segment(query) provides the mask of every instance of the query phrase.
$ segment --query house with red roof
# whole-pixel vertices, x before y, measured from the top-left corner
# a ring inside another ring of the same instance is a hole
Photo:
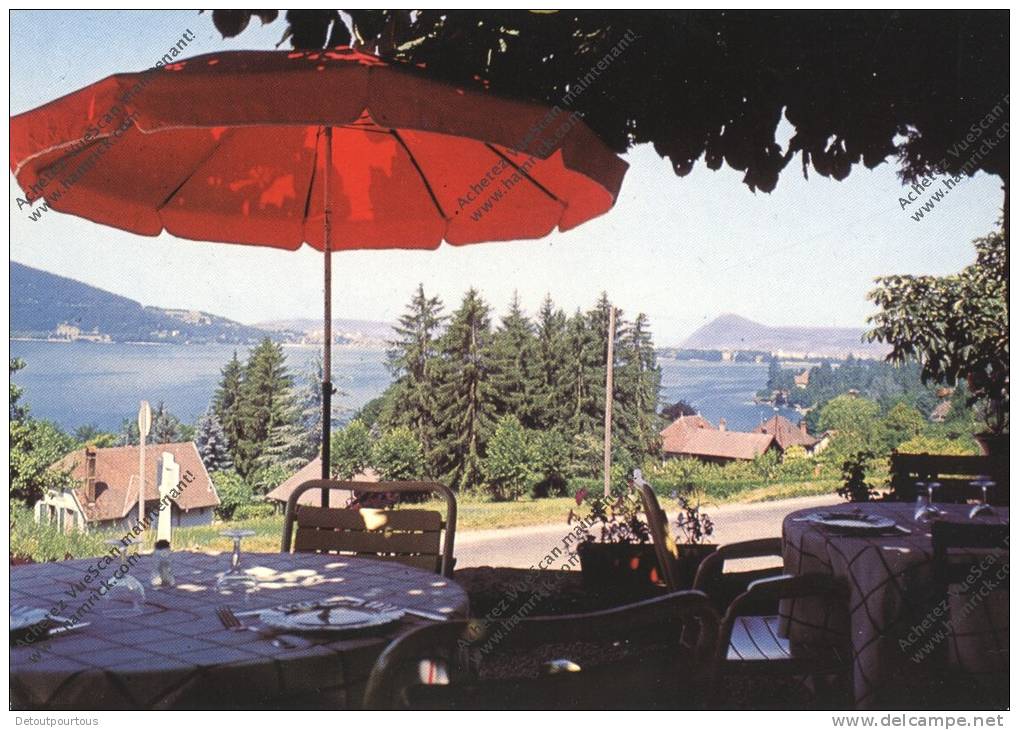
[[[321,457],[315,457],[297,472],[265,495],[264,499],[275,504],[279,511],[284,511],[291,495],[297,487],[310,480],[317,480],[321,478]],[[354,499],[354,491],[346,490],[332,490],[330,498],[330,505],[334,507],[345,505]],[[301,495],[298,501],[300,505],[315,506],[321,506],[321,490],[310,490]],[[362,472],[354,476],[350,481],[361,482],[380,482],[379,474],[369,467]]]
[[[828,440],[827,435],[817,438],[808,433],[805,420],[801,420],[798,426],[794,425],[790,420],[778,414],[760,424],[754,431],[755,433],[768,434],[774,436],[777,448],[783,453],[791,446],[796,445],[802,446],[810,456],[819,453],[827,446]]]
[[[137,523],[139,494],[139,445],[107,448],[83,448],[70,453],[52,465],[51,469],[69,474],[74,481],[73,485],[59,492],[51,489],[34,506],[36,521],[58,525],[63,531],[102,529],[129,530]],[[167,489],[175,488],[179,494],[170,501],[171,525],[183,527],[212,524],[215,508],[220,501],[212,481],[193,442],[147,445],[145,453],[145,514],[158,510],[161,486]],[[174,484],[162,484],[170,474],[178,475]]]
[[[720,421],[718,429],[700,415],[682,416],[661,431],[663,454],[665,458],[695,458],[705,462],[722,464],[742,460],[751,461],[771,449],[778,449],[773,435],[761,433],[750,433],[727,430],[724,419]]]

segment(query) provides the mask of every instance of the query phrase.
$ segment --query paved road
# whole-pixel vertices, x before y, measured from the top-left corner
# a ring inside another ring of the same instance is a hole
[[[561,547],[563,538],[569,533],[564,514],[563,522],[536,526],[457,533],[455,547],[458,568],[489,566],[524,568],[535,566],[557,546]],[[725,505],[709,510],[716,527],[712,541],[721,544],[738,541],[780,535],[782,519],[787,513],[800,509],[836,504],[842,501],[834,494],[744,505]],[[670,515],[670,522],[676,516]]]

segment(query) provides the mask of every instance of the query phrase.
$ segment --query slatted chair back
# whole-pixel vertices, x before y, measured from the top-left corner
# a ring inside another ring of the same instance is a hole
[[[433,482],[396,481],[371,483],[325,480],[311,480],[297,487],[288,499],[281,546],[281,552],[335,552],[395,561],[451,577],[454,563],[453,553],[457,511],[455,495],[447,486]],[[300,495],[316,489],[326,492],[333,490],[385,494],[429,494],[442,496],[446,504],[445,515],[438,511],[415,508],[380,509],[319,507],[299,504]]]
[[[639,490],[646,518],[652,537],[653,543],[661,574],[669,591],[676,591],[682,589],[678,563],[679,555],[677,545],[670,532],[667,515],[660,505],[656,495],[651,486],[636,473],[634,483]]]
[[[759,539],[722,545],[717,550],[706,557],[698,568],[693,587],[707,594],[719,612],[724,614],[730,604],[736,597],[745,592],[750,584],[763,578],[775,577],[782,574],[782,566],[768,567],[726,572],[727,563],[740,560],[776,557],[781,561],[782,555],[782,538],[763,538]],[[777,613],[777,604],[760,609],[765,613]]]
[[[996,482],[995,487],[989,490],[988,500],[993,504],[1009,505],[1009,482],[1007,457],[987,456],[964,456],[893,453],[890,462],[892,496],[895,500],[912,502],[916,499],[916,481],[937,481],[942,485],[935,495],[937,502],[962,502],[981,498],[981,491],[970,483],[982,476],[989,477]]]
[[[798,657],[790,652],[788,642],[778,634],[778,616],[760,616],[760,606],[777,605],[781,600],[807,599],[823,601],[832,611],[845,610],[848,606],[848,588],[829,574],[808,573],[796,576],[782,575],[752,582],[746,591],[734,599],[722,620],[716,662],[716,676],[732,670],[734,663],[759,673],[789,674],[821,672],[832,667],[819,667],[817,655],[805,651]],[[848,650],[836,654],[841,662],[848,658]],[[822,655],[827,659],[832,655],[827,651]]]
[[[365,696],[365,709],[482,709],[486,710],[643,709],[697,706],[705,698],[718,632],[718,617],[704,593],[685,591],[610,610],[587,614],[484,621],[463,620],[422,626],[398,638],[380,656],[368,680]],[[443,684],[424,684],[423,677],[443,677]]]
[[[945,587],[964,582],[976,566],[985,563],[982,572],[986,572],[990,565],[998,563],[1003,557],[992,551],[1009,551],[1009,525],[1003,524],[959,523],[939,520],[932,523],[933,561],[934,578],[938,584]],[[966,556],[960,560],[958,556],[949,554],[952,550],[961,551],[977,550],[981,552]],[[994,583],[995,590],[1008,590],[1008,579]]]

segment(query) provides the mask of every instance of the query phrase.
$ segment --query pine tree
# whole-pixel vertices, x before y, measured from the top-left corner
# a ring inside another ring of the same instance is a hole
[[[234,350],[232,358],[221,371],[221,380],[213,398],[211,409],[222,428],[230,449],[229,453],[232,463],[236,464],[242,459],[239,450],[243,439],[242,398],[244,367]]]
[[[535,405],[534,382],[530,374],[533,364],[536,341],[532,324],[526,317],[520,305],[519,297],[515,292],[507,315],[503,317],[499,329],[493,334],[491,344],[491,382],[496,413],[500,416],[509,415],[515,416],[524,427],[534,427],[538,414]]]
[[[150,433],[147,439],[147,443],[157,444],[174,443],[182,439],[182,428],[180,420],[167,409],[164,402],[160,401],[152,414]]]
[[[614,390],[616,403],[614,427],[620,434],[620,444],[639,462],[641,455],[655,451],[657,439],[656,416],[661,380],[661,373],[657,362],[647,316],[642,313],[631,323],[622,323]]]
[[[302,444],[298,450],[298,455],[307,462],[321,454],[322,434],[322,385],[324,366],[321,353],[316,353],[304,377],[304,384],[299,396],[300,404],[300,425],[302,437]],[[335,390],[331,403],[331,432],[336,429],[343,410],[339,399],[346,395],[343,391]]]
[[[455,489],[466,489],[480,485],[482,481],[481,459],[485,441],[493,424],[494,406],[489,378],[490,368],[488,357],[491,334],[489,307],[472,287],[465,295],[460,308],[453,315],[452,320],[440,343],[443,362],[439,387],[439,428],[437,453],[442,457],[440,468]]]
[[[240,443],[236,445],[234,460],[237,471],[244,477],[250,476],[256,469],[272,465],[302,466],[301,449],[306,444],[298,421],[299,415],[294,403],[292,378],[287,371],[284,354],[281,346],[266,338],[250,353],[244,372],[240,401],[240,423],[242,435]]]
[[[442,313],[443,305],[439,297],[427,297],[420,284],[394,330],[397,338],[390,342],[387,364],[396,381],[386,395],[385,405],[379,420],[386,429],[405,425],[410,428],[420,443],[431,473],[438,474],[442,455],[436,451],[437,380],[440,363],[438,340],[440,330],[447,318]]]
[[[206,469],[210,472],[225,471],[232,468],[232,462],[229,455],[229,444],[221,426],[213,411],[209,409],[199,420],[195,443]]]
[[[566,337],[567,320],[563,311],[555,307],[550,296],[546,295],[538,314],[534,352],[534,366],[528,371],[531,380],[532,414],[535,428],[547,430],[562,427],[567,417],[569,399],[568,395]]]

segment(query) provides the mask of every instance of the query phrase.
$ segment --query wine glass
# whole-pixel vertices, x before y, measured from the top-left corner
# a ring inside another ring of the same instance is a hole
[[[983,516],[993,516],[995,511],[988,502],[988,490],[995,486],[995,482],[987,477],[981,477],[969,483],[973,486],[980,488],[982,493],[982,499],[980,503],[972,507],[969,514],[969,518],[972,519]]]
[[[128,553],[131,547],[139,545],[137,541],[130,541],[125,544],[121,539],[111,539],[104,542],[112,548],[116,549],[120,556],[120,564],[111,577],[106,582],[106,591],[102,595],[100,611],[103,615],[113,618],[122,618],[141,614],[145,601],[145,592],[142,583],[130,573],[134,562],[129,559]]]
[[[916,488],[916,506],[914,514],[915,521],[920,522],[926,522],[930,521],[930,499],[926,482],[922,480],[918,480],[915,484]]]
[[[216,586],[217,592],[225,596],[240,596],[242,601],[246,602],[250,594],[258,590],[258,582],[254,577],[247,574],[240,568],[240,547],[242,538],[256,534],[253,530],[233,529],[220,532],[221,536],[233,538],[233,550],[230,569],[218,576]]]

